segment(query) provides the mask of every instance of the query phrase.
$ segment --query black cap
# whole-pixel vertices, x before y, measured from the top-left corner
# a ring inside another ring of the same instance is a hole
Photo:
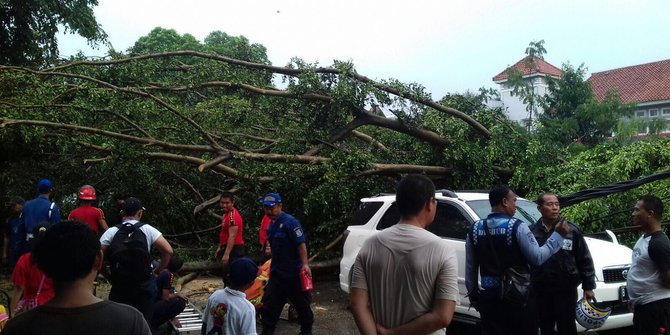
[[[122,210],[125,216],[131,216],[138,212],[140,210],[145,210],[141,202],[138,198],[132,197],[130,197],[125,200],[122,206]]]

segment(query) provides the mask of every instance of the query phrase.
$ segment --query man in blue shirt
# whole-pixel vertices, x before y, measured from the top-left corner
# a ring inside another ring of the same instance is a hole
[[[22,212],[24,222],[27,234],[26,242],[28,246],[33,237],[32,234],[33,228],[43,221],[47,221],[51,223],[57,223],[61,221],[59,206],[54,202],[50,200],[53,190],[52,182],[48,179],[41,179],[37,185],[40,195],[33,199],[26,202]]]
[[[540,266],[563,246],[563,238],[569,231],[569,226],[563,221],[558,222],[544,246],[540,247],[528,226],[520,220],[513,217],[516,211],[516,194],[505,185],[499,185],[492,188],[489,193],[489,200],[492,211],[486,219],[475,222],[466,237],[466,285],[470,302],[480,312],[482,329],[484,334],[537,334],[537,327],[533,313],[532,299],[524,306],[514,306],[501,299],[501,278],[504,270],[511,267],[529,274],[530,270],[529,265]],[[478,272],[481,277],[481,290],[478,284]]]
[[[304,232],[299,222],[293,216],[282,211],[281,195],[274,193],[270,193],[260,200],[264,207],[265,213],[272,220],[267,231],[267,240],[270,244],[272,257],[270,272],[270,278],[265,290],[261,312],[263,328],[262,335],[273,335],[283,307],[289,298],[298,313],[298,318],[301,325],[300,334],[311,334],[314,317],[311,308],[311,292],[303,291],[301,285],[301,271],[304,271],[304,275],[311,278],[311,272],[308,261]]]

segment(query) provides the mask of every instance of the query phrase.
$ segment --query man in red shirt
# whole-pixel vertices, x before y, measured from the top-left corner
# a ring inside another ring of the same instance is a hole
[[[225,283],[228,283],[228,265],[234,260],[245,256],[244,241],[242,236],[243,232],[243,223],[242,218],[238,211],[234,207],[234,198],[232,193],[228,192],[224,192],[220,198],[220,205],[223,210],[222,221],[222,227],[219,239],[219,244],[215,253],[215,258],[221,262],[223,270],[223,278]]]
[[[71,212],[67,220],[80,221],[86,223],[96,232],[97,236],[108,229],[108,228],[103,211],[99,208],[91,206],[96,199],[95,189],[89,185],[85,185],[80,188],[77,196],[80,206]]]

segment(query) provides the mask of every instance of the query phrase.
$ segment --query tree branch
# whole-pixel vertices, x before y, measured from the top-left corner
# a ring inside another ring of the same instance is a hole
[[[46,71],[54,71],[76,66],[84,65],[91,66],[109,65],[127,63],[145,59],[166,58],[177,56],[190,56],[219,61],[252,69],[264,70],[280,74],[291,76],[298,76],[306,72],[307,70],[275,66],[264,64],[249,62],[214,54],[185,50],[180,51],[166,52],[143,55],[108,61],[86,61],[74,62],[45,70]],[[464,113],[452,108],[446,107],[426,98],[420,97],[374,81],[367,77],[354,72],[350,75],[360,82],[370,84],[374,87],[383,91],[424,105],[462,120],[471,126],[475,131],[486,139],[490,139],[490,131],[474,119]],[[322,74],[348,75],[339,70],[332,68],[319,67],[308,71]]]

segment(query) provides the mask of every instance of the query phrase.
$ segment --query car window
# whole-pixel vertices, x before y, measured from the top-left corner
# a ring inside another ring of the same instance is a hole
[[[387,210],[382,217],[379,223],[376,228],[378,230],[382,230],[387,228],[399,222],[400,217],[395,201]]]
[[[520,219],[529,225],[533,224],[539,220],[541,216],[540,212],[537,209],[537,205],[533,202],[523,199],[517,199],[517,211],[515,215],[516,218]],[[472,208],[480,218],[486,218],[491,211],[491,207],[488,200],[474,200],[472,201],[467,201],[468,206]]]
[[[520,219],[527,223],[529,226],[534,224],[541,218],[541,214],[537,208],[537,204],[533,202],[526,200],[517,200],[517,212],[514,216]]]
[[[363,225],[367,223],[372,217],[381,207],[383,204],[383,202],[361,202],[357,211],[355,212],[353,225]]]
[[[436,235],[441,237],[465,240],[466,232],[467,232],[467,228],[470,224],[469,220],[468,220],[459,208],[452,204],[444,202],[438,202],[437,211],[434,221],[427,229]]]

